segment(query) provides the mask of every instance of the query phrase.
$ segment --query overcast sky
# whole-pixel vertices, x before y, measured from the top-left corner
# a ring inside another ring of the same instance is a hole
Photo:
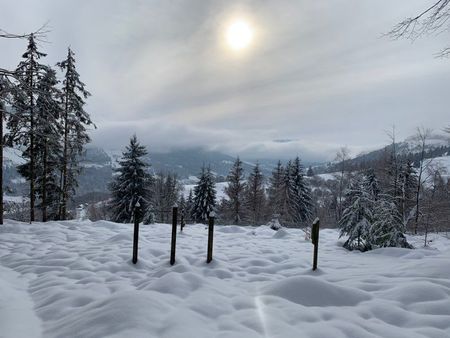
[[[43,61],[52,65],[64,58],[68,44],[75,50],[79,73],[92,94],[87,109],[99,128],[91,133],[94,144],[111,149],[123,148],[133,132],[154,152],[201,146],[248,158],[284,158],[299,155],[306,160],[330,160],[338,147],[347,145],[355,152],[378,147],[388,141],[385,131],[395,124],[400,138],[408,137],[418,125],[439,129],[450,122],[448,83],[450,79],[450,59],[437,59],[432,56],[449,43],[449,34],[428,37],[415,42],[390,40],[381,36],[395,24],[427,7],[432,1],[422,0],[362,0],[328,1],[292,0],[216,1],[190,0],[130,1],[118,0],[68,1],[0,0],[0,28],[15,33],[30,32],[48,21],[51,28],[48,39],[51,43],[41,43],[41,50],[49,54]],[[247,21],[254,32],[253,41],[245,51],[237,53],[226,46],[224,35],[227,25],[237,18]],[[0,66],[14,68],[26,46],[24,41],[0,40]]]

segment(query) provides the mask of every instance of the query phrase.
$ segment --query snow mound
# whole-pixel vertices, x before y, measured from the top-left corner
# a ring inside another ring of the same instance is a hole
[[[357,289],[353,289],[336,285],[325,281],[317,277],[305,276],[299,277],[292,277],[272,284],[264,289],[264,294],[280,297],[292,302],[305,306],[319,306],[323,307],[330,306],[353,306],[359,303],[371,299],[370,295]]]
[[[231,225],[227,225],[229,226],[219,226],[215,228],[215,231],[223,233],[232,233],[230,234],[237,233],[245,233],[245,231],[242,227]]]
[[[280,229],[276,231],[276,232],[273,236],[273,238],[279,239],[289,237],[290,235],[285,229],[281,228]]]

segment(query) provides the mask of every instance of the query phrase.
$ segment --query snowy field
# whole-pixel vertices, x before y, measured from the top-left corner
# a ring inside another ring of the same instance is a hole
[[[398,338],[435,337],[450,338],[450,241],[442,236],[432,234],[432,247],[413,250],[389,248],[363,253],[344,251],[335,230],[322,230],[320,236],[319,271],[311,272],[312,245],[304,240],[304,234],[299,230],[282,230],[275,232],[266,227],[216,226],[213,263],[205,264],[207,231],[203,225],[186,226],[184,233],[178,235],[176,265],[169,266],[170,225],[141,226],[139,263],[135,266],[131,262],[132,226],[105,222],[56,222],[28,224],[9,221],[0,228],[0,338],[35,337],[206,337],[309,337],[313,338],[370,337]],[[420,246],[419,238],[409,238]]]

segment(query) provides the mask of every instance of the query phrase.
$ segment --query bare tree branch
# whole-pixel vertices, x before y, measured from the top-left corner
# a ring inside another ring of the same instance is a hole
[[[450,10],[450,0],[438,0],[432,5],[414,17],[407,18],[396,25],[386,35],[396,40],[401,38],[404,39],[408,39],[413,41],[426,34],[438,34],[443,32],[449,30]],[[441,51],[435,54],[436,57],[446,57],[450,56],[450,47],[446,47]]]
[[[13,39],[27,39],[32,35],[34,36],[37,41],[45,42],[49,42],[46,39],[47,35],[50,31],[50,30],[49,26],[47,21],[46,23],[39,28],[35,31],[30,33],[18,34],[16,34],[10,33],[2,29],[0,29],[0,38]]]

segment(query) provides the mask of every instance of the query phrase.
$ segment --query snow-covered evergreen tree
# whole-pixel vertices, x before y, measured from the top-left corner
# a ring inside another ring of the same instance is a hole
[[[194,204],[194,200],[192,188],[191,190],[190,188],[189,192],[187,200],[186,199],[185,216],[187,218],[191,218],[192,216],[192,212]]]
[[[20,146],[24,149],[22,155],[28,162],[28,166],[26,179],[30,182],[30,222],[35,220],[36,179],[35,177],[36,167],[36,158],[35,154],[36,150],[36,138],[39,137],[36,133],[35,127],[36,111],[36,103],[39,90],[39,81],[48,68],[39,62],[39,59],[47,55],[39,51],[33,34],[31,34],[28,40],[28,44],[26,52],[22,56],[24,60],[20,62],[14,74],[18,80],[18,84],[14,94],[14,113],[9,115],[7,125],[9,132],[9,142]]]
[[[406,160],[402,165],[400,169],[399,180],[401,194],[399,200],[400,212],[402,216],[403,222],[406,226],[409,220],[413,214],[415,201],[414,201],[417,184],[417,177],[415,169],[412,161]]]
[[[304,178],[303,169],[299,157],[296,157],[294,161],[290,162],[288,173],[289,173],[289,179],[285,181],[288,185],[288,199],[290,218],[292,222],[298,225],[307,221],[310,220],[313,210],[310,188]]]
[[[216,198],[215,181],[213,173],[211,171],[210,167],[206,168],[202,167],[201,173],[197,184],[194,189],[194,193],[192,213],[192,218],[197,222],[202,222],[207,223],[210,213],[214,211],[216,204]]]
[[[130,140],[130,144],[126,148],[122,155],[123,156],[119,163],[119,168],[115,169],[118,175],[114,177],[114,181],[111,183],[110,188],[112,195],[112,200],[110,204],[110,208],[113,215],[112,220],[116,222],[125,223],[132,223],[136,204],[139,202],[141,210],[141,214],[145,215],[151,208],[152,177],[149,173],[149,164],[144,161],[143,157],[148,154],[146,148],[139,143],[135,134]]]
[[[245,193],[245,213],[249,222],[255,225],[260,225],[264,220],[265,215],[266,211],[266,204],[267,204],[265,192],[264,178],[257,162],[249,176]]]
[[[356,249],[362,251],[371,250],[370,235],[370,230],[373,219],[373,206],[374,202],[372,194],[368,191],[366,186],[363,182],[363,178],[361,175],[357,175],[352,181],[348,189],[345,194],[345,198],[348,206],[344,209],[343,214],[339,222],[340,233],[340,237],[344,236],[348,236],[348,240],[344,243],[344,247],[350,250]]]
[[[379,180],[377,178],[373,169],[368,169],[365,173],[363,181],[363,184],[365,189],[372,197],[374,201],[376,201],[381,191]]]
[[[61,117],[61,107],[58,100],[61,93],[57,88],[58,81],[54,70],[48,67],[41,79],[38,86],[39,92],[36,104],[36,109],[35,128],[37,136],[35,141],[36,151],[36,185],[37,195],[40,200],[39,206],[42,213],[42,220],[44,223],[48,219],[58,219],[60,189],[59,191],[59,172],[62,155],[61,149],[62,129],[60,117]]]
[[[68,48],[67,58],[57,64],[64,73],[62,93],[63,113],[62,112],[63,126],[63,153],[61,173],[61,182],[60,219],[66,219],[67,215],[67,205],[68,201],[75,192],[77,185],[77,179],[81,169],[78,163],[81,154],[85,145],[91,141],[86,128],[94,125],[89,115],[84,108],[85,104],[85,100],[90,94],[85,88],[85,84],[80,80],[80,76],[76,69],[74,54],[72,50]]]
[[[278,161],[277,165],[272,172],[272,174],[269,180],[268,197],[268,203],[271,211],[273,215],[280,215],[276,217],[281,217],[282,214],[284,214],[283,210],[286,204],[286,196],[284,193],[284,181],[285,171],[282,165],[281,161]]]
[[[176,174],[160,172],[155,176],[155,181],[153,195],[153,199],[152,203],[156,210],[158,211],[156,215],[156,221],[164,223],[170,222],[172,212],[171,212],[173,205],[177,203],[180,195],[181,187],[178,179]]]
[[[397,206],[392,200],[391,196],[383,196],[375,202],[373,216],[373,222],[370,228],[369,235],[369,241],[372,247],[395,247],[412,248],[412,246],[408,243],[404,234],[406,230],[400,213],[398,210]]]
[[[242,163],[238,156],[227,177],[228,185],[225,189],[225,193],[228,197],[227,204],[229,208],[230,218],[235,224],[239,224],[242,218],[243,214],[244,193],[246,186],[244,179]]]

